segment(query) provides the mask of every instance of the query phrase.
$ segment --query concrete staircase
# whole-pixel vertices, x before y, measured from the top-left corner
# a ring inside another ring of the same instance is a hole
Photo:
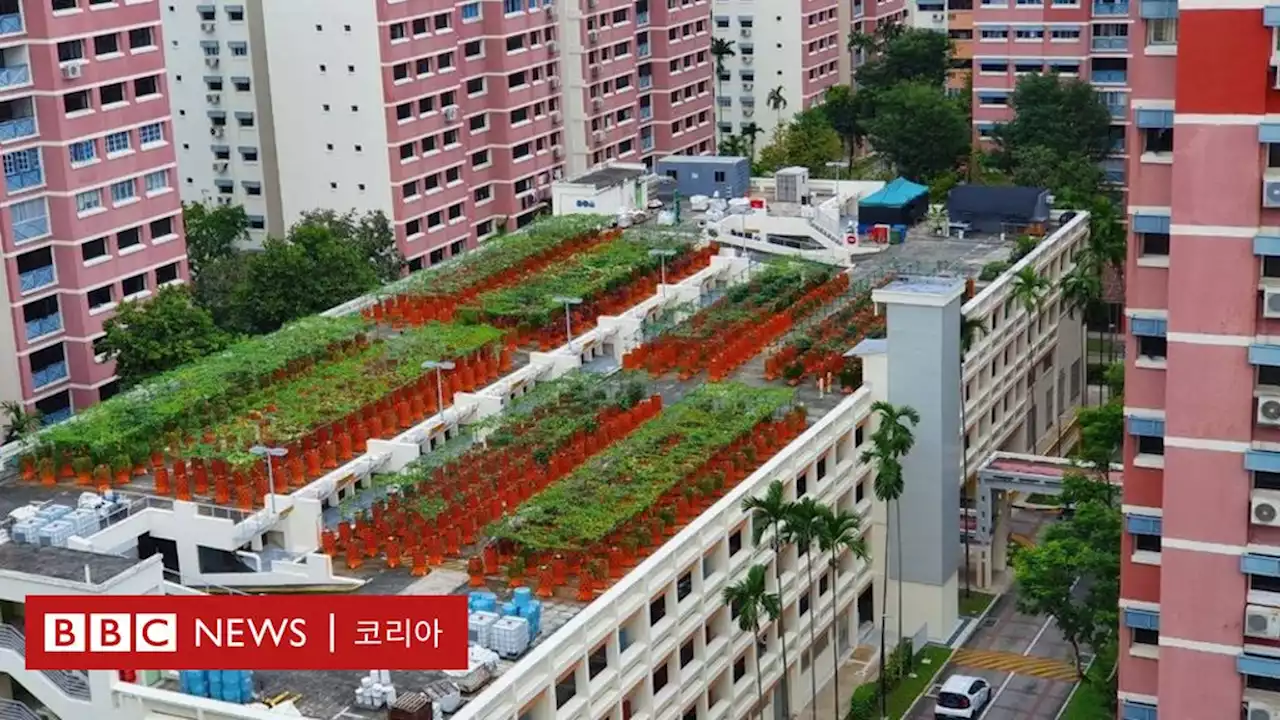
[[[87,675],[81,671],[32,671],[25,668],[25,637],[19,628],[6,624],[0,624],[0,671],[12,677],[55,714],[64,720],[73,720],[93,717],[93,712],[90,700],[90,688]],[[34,712],[24,704],[11,701],[0,703],[0,720],[39,720]]]

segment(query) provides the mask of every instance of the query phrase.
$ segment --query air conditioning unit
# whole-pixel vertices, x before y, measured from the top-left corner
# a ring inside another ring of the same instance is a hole
[[[211,136],[218,138],[223,138],[225,134],[225,126],[220,125],[216,125],[211,128]]]
[[[1258,398],[1256,421],[1258,425],[1274,427],[1280,427],[1280,396],[1263,396]]]
[[[213,69],[219,68],[220,64],[220,58],[216,57],[206,57],[205,60],[206,67]]]
[[[214,161],[212,164],[213,171],[217,173],[223,173],[227,172],[229,164],[228,161],[218,160],[220,161]]]
[[[561,146],[553,146],[552,150],[552,154],[554,159],[559,160],[563,158],[563,150]]]
[[[604,141],[605,135],[602,131],[597,131],[593,133],[593,140],[595,144],[600,144]]]
[[[598,65],[593,65],[590,69],[590,77],[594,80],[599,78],[600,74],[600,69]]]
[[[1246,720],[1280,720],[1280,709],[1273,705],[1254,700],[1250,700],[1246,704],[1247,713]]]
[[[744,117],[750,118],[754,116],[754,110],[751,108],[744,108],[743,113]]]
[[[587,37],[589,45],[597,45],[599,38],[599,33],[595,30],[590,30]]]
[[[220,196],[216,199],[220,205],[228,206],[232,204],[233,198],[225,196]]]
[[[459,109],[457,105],[450,105],[443,108],[443,114],[446,121],[453,122],[457,120]]]
[[[207,102],[212,105],[219,105],[221,101],[221,93],[208,93],[206,97]]]
[[[1256,525],[1269,526],[1280,526],[1280,491],[1254,489],[1251,494],[1251,522]]]
[[[545,13],[549,16],[554,16],[554,4],[549,3],[544,6]]]
[[[61,74],[64,79],[74,79],[82,77],[84,64],[83,62],[73,62],[65,65],[61,66]]]
[[[1263,314],[1264,318],[1280,318],[1280,290],[1273,290],[1269,289],[1264,291],[1263,296]]]
[[[602,98],[595,98],[592,102],[592,107],[594,111],[600,111],[603,107],[604,104]]]
[[[552,174],[552,179],[558,181],[563,180],[564,176],[564,172],[562,167],[558,167],[553,169]]]
[[[944,13],[934,13],[932,16],[933,22],[938,23],[942,23],[946,19]]]
[[[549,53],[553,55],[558,52],[558,45],[556,41],[549,41],[546,46]]]
[[[742,61],[744,65],[752,65],[754,60],[753,55],[742,55]]]
[[[558,76],[551,76],[548,80],[550,88],[554,91],[560,87],[560,80]]]
[[[743,92],[752,92],[754,88],[754,84],[746,81],[743,85]]]
[[[598,0],[587,0],[586,4],[588,9],[595,10],[598,6]]]
[[[558,125],[562,122],[562,115],[560,111],[556,110],[550,112],[550,118],[553,124]]]
[[[1262,205],[1266,208],[1280,208],[1280,181],[1270,180],[1265,180],[1263,186],[1263,196]]]
[[[742,28],[740,31],[740,36],[744,38],[752,38],[752,28]]]
[[[216,23],[207,21],[201,23],[201,28],[203,32],[208,33],[214,33],[216,29]]]

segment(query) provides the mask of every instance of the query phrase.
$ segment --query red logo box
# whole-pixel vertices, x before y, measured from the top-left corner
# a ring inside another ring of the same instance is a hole
[[[293,670],[356,670],[368,668],[373,657],[376,667],[393,670],[466,670],[468,663],[467,599],[462,596],[283,595],[279,596],[28,596],[26,603],[26,667],[31,670],[206,669]]]

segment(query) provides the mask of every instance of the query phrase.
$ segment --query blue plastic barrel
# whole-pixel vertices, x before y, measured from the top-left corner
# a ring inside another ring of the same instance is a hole
[[[515,603],[511,602],[505,602],[502,606],[501,616],[519,616],[519,610]]]
[[[513,599],[515,605],[519,608],[525,608],[532,600],[532,590],[527,587],[519,587],[515,589]]]

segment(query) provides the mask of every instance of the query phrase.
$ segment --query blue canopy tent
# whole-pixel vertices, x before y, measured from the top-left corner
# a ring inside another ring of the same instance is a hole
[[[902,178],[896,178],[878,191],[859,200],[858,207],[858,224],[864,227],[877,225],[910,226],[920,221],[928,211],[929,197],[929,188]]]

